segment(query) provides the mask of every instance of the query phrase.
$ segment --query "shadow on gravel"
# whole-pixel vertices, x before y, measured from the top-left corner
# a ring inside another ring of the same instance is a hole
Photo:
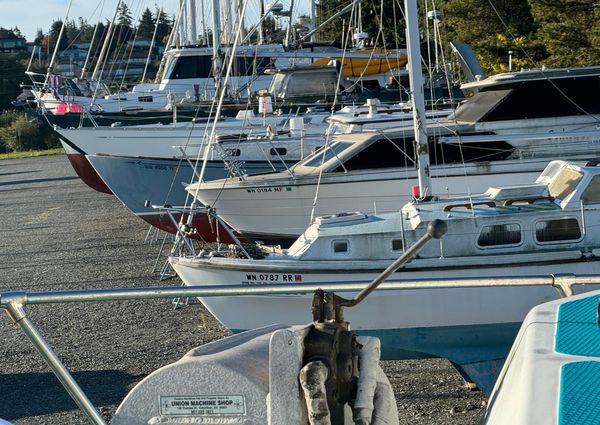
[[[42,171],[43,170],[29,170],[27,171],[18,171],[6,173],[0,173],[0,177],[5,176],[13,175],[24,174],[38,173]]]
[[[0,374],[0,417],[9,421],[28,417],[53,414],[58,412],[74,410],[78,408],[53,374],[49,372],[39,373]],[[139,375],[135,376],[116,370],[99,370],[97,371],[88,371],[74,372],[73,376],[91,401],[97,407],[119,404],[126,395],[132,384],[140,379]]]
[[[78,179],[80,178],[77,176],[69,176],[65,177],[49,178],[41,179],[21,180],[17,180],[4,182],[0,182],[0,186],[17,185],[40,183],[45,182],[62,181],[66,181]]]

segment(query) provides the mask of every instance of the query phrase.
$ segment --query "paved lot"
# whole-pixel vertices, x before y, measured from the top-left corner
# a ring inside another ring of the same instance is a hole
[[[65,289],[158,286],[158,276],[151,272],[159,246],[143,243],[148,227],[129,213],[114,197],[93,191],[76,177],[64,155],[0,162],[0,291],[15,290],[40,291]],[[156,368],[176,360],[194,346],[225,336],[229,333],[198,304],[175,310],[169,300],[148,301],[27,307],[27,311],[33,322],[37,324],[93,402],[108,418],[133,385]],[[50,371],[18,329],[2,311],[0,318],[0,417],[16,424],[82,424],[87,423]],[[475,424],[483,411],[481,394],[465,391],[457,374],[442,360],[386,362],[385,367],[394,385],[403,424]],[[176,278],[161,283],[168,285],[180,285]]]

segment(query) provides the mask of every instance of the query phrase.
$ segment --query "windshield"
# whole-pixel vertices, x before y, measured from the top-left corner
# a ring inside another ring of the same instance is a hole
[[[549,185],[548,188],[550,196],[560,199],[565,199],[574,189],[581,179],[583,175],[580,171],[573,169],[564,167],[556,176]]]
[[[317,151],[313,154],[308,157],[302,162],[297,165],[308,167],[319,167],[320,165],[325,163],[335,156],[339,155],[342,151],[354,144],[351,142],[337,141],[330,145],[322,148]]]
[[[273,76],[269,90],[269,93],[273,95],[278,96],[284,92],[284,86],[285,74],[279,73]]]

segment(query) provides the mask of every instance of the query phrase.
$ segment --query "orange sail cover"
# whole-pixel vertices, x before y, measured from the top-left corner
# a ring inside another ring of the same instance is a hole
[[[406,54],[395,50],[377,49],[367,50],[369,49],[351,50],[350,55],[353,53],[370,54],[390,54],[390,58],[367,58],[337,57],[322,58],[315,61],[312,65],[327,65],[333,60],[341,62],[344,77],[357,77],[374,75],[387,72],[392,69],[397,69],[404,66],[407,62],[407,58]]]

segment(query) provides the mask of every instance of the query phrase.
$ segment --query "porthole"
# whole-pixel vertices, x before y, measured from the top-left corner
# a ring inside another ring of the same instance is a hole
[[[336,240],[332,242],[333,251],[334,253],[339,254],[347,253],[349,250],[349,242],[346,240]]]

